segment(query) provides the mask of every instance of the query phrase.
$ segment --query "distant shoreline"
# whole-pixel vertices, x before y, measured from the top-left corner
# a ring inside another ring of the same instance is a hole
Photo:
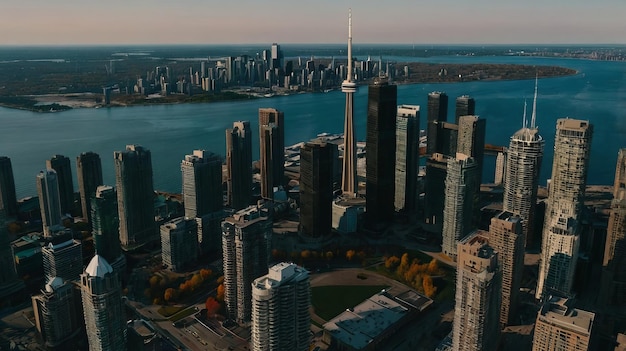
[[[80,93],[56,94],[42,94],[15,96],[0,96],[0,106],[4,107],[45,113],[58,112],[79,108],[123,107],[134,106],[220,102],[245,100],[277,96],[285,96],[305,93],[326,92],[340,89],[339,87],[323,90],[294,90],[283,88],[273,87],[271,91],[267,88],[251,87],[233,87],[218,93],[209,93],[202,91],[198,88],[199,93],[191,95],[175,94],[147,97],[135,94],[131,95],[112,95],[110,105],[103,105],[102,100],[102,94],[88,92]],[[581,73],[573,69],[557,66],[539,66],[508,64],[455,64],[423,63],[409,62],[396,64],[396,69],[409,72],[409,78],[401,77],[392,82],[398,85],[417,84],[458,83],[482,81],[490,82],[503,81],[525,80],[535,78],[549,78],[575,75]],[[359,85],[368,85],[372,79],[359,82]]]

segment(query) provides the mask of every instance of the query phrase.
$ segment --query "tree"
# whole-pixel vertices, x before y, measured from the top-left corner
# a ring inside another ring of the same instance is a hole
[[[172,288],[167,288],[164,293],[164,299],[167,303],[168,302],[173,299],[175,294],[175,290]]]
[[[431,297],[435,294],[437,289],[434,285],[431,276],[427,274],[423,276],[423,280],[422,284],[424,289],[424,292],[427,297]]]
[[[311,256],[311,251],[306,249],[302,251],[300,255],[302,259],[306,260],[310,258]]]
[[[200,275],[204,281],[205,280],[208,279],[212,274],[213,273],[211,269],[201,269],[200,271]]]
[[[436,274],[438,271],[438,263],[437,259],[433,258],[430,262],[428,266],[428,273],[431,274]]]
[[[219,302],[214,299],[216,298],[210,297],[209,296],[205,302],[205,306],[207,310],[207,317],[214,317],[217,311],[219,311],[219,310],[221,306]]]
[[[225,290],[223,282],[222,284],[218,285],[216,292],[216,297],[218,301],[223,302],[224,300],[224,298]]]
[[[156,287],[159,283],[161,279],[159,276],[153,275],[149,280],[150,287],[152,288]]]
[[[395,270],[400,262],[400,258],[399,258],[396,256],[392,256],[385,260],[385,268],[389,269],[387,270]]]
[[[346,258],[348,261],[352,261],[353,257],[356,255],[356,251],[354,250],[349,250],[347,251],[346,252]]]
[[[194,290],[202,284],[203,280],[200,274],[194,274],[192,278],[191,279],[191,284],[192,290]]]
[[[224,281],[224,276],[220,276],[216,281],[217,284],[222,284]]]
[[[397,272],[399,276],[403,276],[404,274],[408,269],[410,264],[409,261],[409,257],[408,253],[404,253],[401,258],[399,268],[398,266]]]
[[[332,251],[328,251],[326,254],[326,259],[329,261],[333,259],[334,257],[334,255]]]

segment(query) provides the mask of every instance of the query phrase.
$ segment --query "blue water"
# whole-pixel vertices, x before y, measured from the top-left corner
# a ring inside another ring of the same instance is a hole
[[[274,107],[285,112],[286,146],[309,139],[322,132],[342,133],[345,97],[340,91],[327,93],[306,94],[245,101],[199,104],[141,106],[121,108],[77,109],[60,113],[46,114],[4,108],[0,108],[0,155],[9,156],[12,160],[18,197],[36,195],[35,174],[45,167],[45,160],[54,154],[62,154],[71,158],[75,169],[75,157],[86,150],[101,154],[105,184],[114,185],[113,152],[124,148],[126,144],[140,144],[152,150],[155,189],[176,192],[181,191],[180,160],[194,149],[201,148],[225,155],[225,131],[235,120],[250,120],[254,131],[258,126],[258,107]],[[612,184],[618,148],[626,146],[626,62],[611,62],[521,57],[443,57],[420,59],[395,57],[390,59],[398,61],[455,62],[513,63],[539,65],[556,65],[576,69],[579,73],[573,76],[540,80],[537,108],[537,123],[546,141],[546,149],[540,182],[544,184],[551,172],[552,154],[556,118],[568,117],[589,120],[595,127],[588,178],[588,184]],[[427,93],[434,90],[445,91],[450,97],[449,118],[453,118],[455,96],[469,94],[476,99],[476,113],[487,120],[486,142],[498,145],[508,145],[509,137],[521,127],[524,98],[531,107],[534,84],[533,80],[406,85],[398,86],[398,104],[417,104],[422,106],[421,129],[425,127]],[[355,112],[357,136],[361,141],[365,139],[367,87],[361,87],[355,96]],[[254,155],[258,156],[258,134],[253,132]]]

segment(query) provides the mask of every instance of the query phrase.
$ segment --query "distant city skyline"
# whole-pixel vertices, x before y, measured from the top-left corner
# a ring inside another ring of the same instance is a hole
[[[368,0],[364,1],[318,2],[316,6],[308,6],[304,15],[290,2],[279,0],[268,2],[256,2],[248,0],[215,4],[198,0],[175,2],[139,0],[130,2],[118,0],[103,2],[83,2],[75,0],[61,0],[50,2],[39,0],[24,2],[9,0],[0,14],[0,31],[7,34],[0,38],[0,45],[71,45],[158,44],[251,44],[276,42],[287,43],[345,43],[345,18],[348,8],[352,7],[354,22],[354,43],[454,44],[625,44],[623,18],[626,8],[626,1],[600,0],[600,4],[581,0],[525,1],[478,1],[447,0],[427,3],[396,0],[384,3]]]

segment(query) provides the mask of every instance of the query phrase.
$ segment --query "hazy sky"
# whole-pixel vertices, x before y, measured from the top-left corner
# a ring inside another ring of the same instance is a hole
[[[0,45],[59,44],[178,44],[306,43],[337,43],[345,41],[348,7],[353,9],[354,43],[410,43],[414,44],[485,43],[626,43],[626,0],[395,0],[320,0],[316,1],[272,0],[106,0],[0,0]]]

